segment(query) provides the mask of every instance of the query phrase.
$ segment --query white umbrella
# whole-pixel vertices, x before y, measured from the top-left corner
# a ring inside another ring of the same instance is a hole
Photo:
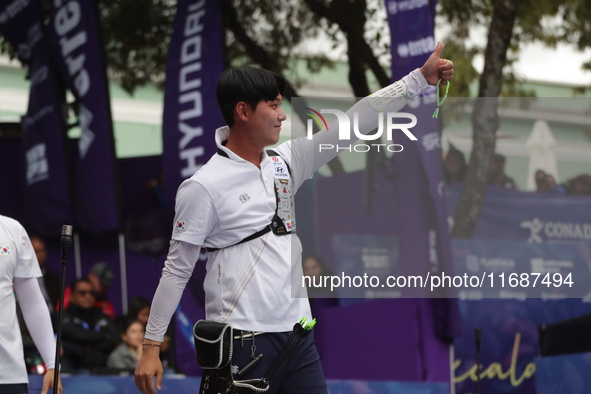
[[[528,174],[527,179],[527,190],[536,190],[535,173],[538,170],[542,170],[548,174],[552,175],[558,184],[559,178],[554,148],[556,143],[551,130],[547,122],[542,119],[538,119],[534,124],[532,131],[527,141],[526,146],[530,150]]]

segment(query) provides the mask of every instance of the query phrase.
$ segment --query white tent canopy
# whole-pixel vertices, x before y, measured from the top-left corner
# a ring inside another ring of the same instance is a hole
[[[559,177],[555,152],[556,141],[547,122],[542,119],[538,119],[534,124],[532,131],[526,143],[526,145],[530,152],[526,189],[532,191],[536,190],[536,184],[534,176],[536,171],[541,170],[554,177],[555,181],[559,183]]]

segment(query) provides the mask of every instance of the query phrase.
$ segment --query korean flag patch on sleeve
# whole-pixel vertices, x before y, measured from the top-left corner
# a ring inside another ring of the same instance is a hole
[[[8,243],[4,244],[1,244],[0,247],[0,255],[10,255],[11,253],[12,246]]]
[[[187,227],[187,225],[186,221],[178,220],[175,225],[175,230],[180,231],[185,231]]]

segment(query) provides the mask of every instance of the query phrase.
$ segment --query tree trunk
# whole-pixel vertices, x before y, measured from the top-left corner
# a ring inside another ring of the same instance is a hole
[[[373,52],[371,48],[364,38],[364,29],[362,25],[362,31],[352,32],[350,33],[348,38],[349,48],[352,48],[353,50],[349,56],[353,56],[358,57],[364,61],[377,79],[381,86],[381,87],[385,87],[391,84],[391,80]]]
[[[372,49],[365,39],[364,35],[366,18],[365,13],[367,6],[366,0],[333,0],[328,8],[322,1],[316,0],[305,0],[313,13],[328,20],[329,21],[338,25],[340,29],[347,37],[349,64],[351,64],[351,57],[367,65],[374,74],[382,87],[388,86],[391,82],[386,72],[379,62]],[[354,92],[356,87],[352,85]],[[351,17],[351,15],[356,15],[356,17]],[[360,97],[356,92],[356,96]]]
[[[356,53],[351,46],[348,39],[348,61],[349,67],[348,80],[353,90],[355,97],[366,97],[371,93],[369,89],[368,83],[365,72],[365,65],[364,61],[354,54]]]
[[[483,72],[480,79],[479,94],[474,104],[472,116],[473,138],[473,145],[467,177],[460,198],[455,217],[452,238],[471,238],[479,217],[486,192],[486,187],[491,159],[495,149],[496,133],[499,126],[498,107],[498,97],[501,91],[502,81],[502,73],[511,39],[516,15],[517,3],[512,0],[499,0],[495,1],[485,54],[485,62]]]

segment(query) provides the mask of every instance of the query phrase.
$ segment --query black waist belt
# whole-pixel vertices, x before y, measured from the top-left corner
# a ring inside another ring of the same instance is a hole
[[[235,244],[228,246],[229,247],[234,246],[250,241],[259,237],[271,231],[272,229],[271,223],[261,230],[247,237]],[[209,247],[205,249],[209,252],[214,252],[227,247],[215,248],[209,248]]]

